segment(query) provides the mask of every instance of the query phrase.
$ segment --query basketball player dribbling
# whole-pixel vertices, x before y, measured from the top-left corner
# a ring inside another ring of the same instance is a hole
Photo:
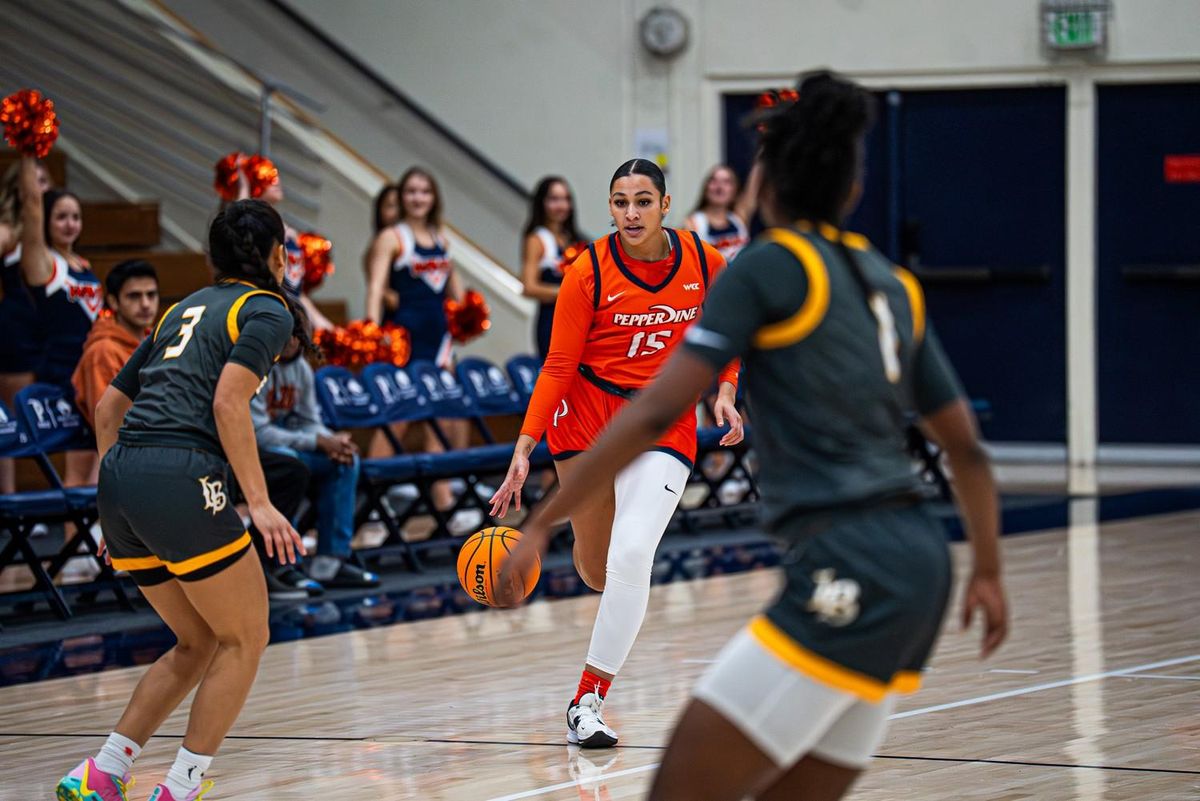
[[[529,473],[529,455],[544,433],[563,486],[593,484],[593,477],[575,468],[601,431],[634,394],[650,382],[696,320],[710,284],[725,264],[718,252],[690,232],[679,232],[662,225],[671,204],[661,169],[645,159],[634,159],[620,166],[610,182],[609,206],[617,231],[595,242],[567,268],[557,300],[548,356],[536,385],[507,477],[492,499],[492,515],[503,518],[513,500],[519,510],[521,489]],[[653,557],[690,475],[696,453],[696,417],[694,411],[681,409],[660,435],[645,443],[636,459],[571,514],[576,568],[589,586],[603,592],[582,677],[567,712],[567,742],[591,748],[615,746],[618,736],[602,719],[602,703],[635,642],[647,609]],[[742,420],[734,407],[738,365],[735,358],[720,373],[720,387],[715,409],[718,424],[731,426],[721,443],[729,445],[742,441]]]
[[[589,481],[569,483],[525,523],[522,541],[505,562],[499,581],[500,599],[549,539],[548,523],[597,503],[600,488],[655,441],[731,359],[742,356],[756,431],[766,528],[785,543],[783,590],[772,604],[729,642],[698,685],[672,736],[650,796],[654,801],[743,799],[836,801],[848,790],[882,740],[897,694],[915,691],[939,630],[950,592],[951,566],[942,525],[927,509],[905,447],[907,420],[914,413],[948,456],[974,560],[962,607],[964,627],[979,609],[985,618],[982,655],[988,656],[1007,636],[1007,617],[998,546],[999,513],[996,491],[970,406],[925,316],[922,290],[913,275],[894,267],[863,238],[838,229],[860,194],[865,134],[873,113],[871,94],[828,72],[803,79],[797,101],[766,118],[761,151],[764,214],[774,227],[747,248],[714,287],[702,318],[654,382],[618,415],[576,467]]]

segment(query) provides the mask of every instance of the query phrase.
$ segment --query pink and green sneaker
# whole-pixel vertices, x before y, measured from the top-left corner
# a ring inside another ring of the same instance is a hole
[[[199,801],[205,794],[211,790],[214,784],[213,780],[205,780],[193,791],[183,798],[176,798],[167,788],[165,784],[159,783],[153,790],[148,801]]]
[[[56,801],[127,801],[127,790],[134,784],[129,774],[121,777],[99,770],[93,758],[87,758],[68,774],[60,780],[56,788]]]

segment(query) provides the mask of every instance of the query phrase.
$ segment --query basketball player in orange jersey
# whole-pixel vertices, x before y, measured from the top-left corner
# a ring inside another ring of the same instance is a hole
[[[519,510],[521,489],[529,474],[529,454],[545,433],[563,487],[589,479],[574,469],[578,459],[631,397],[652,380],[698,316],[709,285],[725,264],[719,253],[694,234],[662,227],[671,204],[661,169],[648,160],[634,159],[618,168],[610,184],[609,207],[618,232],[594,242],[567,268],[557,302],[548,357],[539,376],[505,482],[492,498],[492,514],[503,518],[512,502]],[[582,677],[567,712],[568,742],[591,748],[615,746],[618,736],[602,719],[601,708],[612,681],[631,649],[646,613],[654,553],[690,476],[696,452],[696,415],[688,409],[657,442],[617,476],[610,490],[572,515],[575,565],[588,586],[603,593]],[[736,360],[722,371],[715,413],[718,424],[731,426],[721,443],[730,446],[742,440],[742,421],[734,406],[738,366]]]

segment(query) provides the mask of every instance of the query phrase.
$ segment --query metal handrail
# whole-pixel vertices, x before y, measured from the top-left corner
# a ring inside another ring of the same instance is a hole
[[[430,113],[399,88],[318,28],[283,0],[266,0],[266,2],[377,87],[395,101],[432,128],[435,132],[528,203],[532,193],[510,174]]]
[[[255,80],[261,86],[260,105],[260,133],[259,152],[265,156],[270,157],[271,113],[271,99],[277,93],[285,95],[292,101],[317,113],[323,113],[327,107],[322,103],[278,78],[261,73],[197,36],[138,13],[118,1],[115,5],[126,15],[138,18],[142,23],[150,26],[166,36],[173,37],[190,45],[201,49],[235,67]]]
[[[158,73],[154,79],[173,89],[176,94],[193,98],[217,112],[243,118],[248,125],[250,115],[246,114],[246,99],[235,91],[227,94],[238,103],[234,105],[227,100],[215,102],[204,95],[196,95],[194,86],[185,86]],[[90,76],[96,76],[122,88],[130,94],[142,93],[145,89],[96,64],[68,56],[69,60],[78,65]],[[219,139],[228,139],[229,133],[165,98],[159,100],[186,123]],[[320,185],[319,177],[299,163],[284,157],[275,157],[276,163],[288,177],[315,188]],[[136,69],[144,69],[145,65],[132,62],[128,50],[120,51],[89,39],[86,45],[111,59]],[[24,39],[40,42],[50,53],[63,50],[37,31],[18,24]],[[149,40],[139,37],[140,44],[155,56],[170,64],[170,59]],[[32,12],[26,16],[63,28],[62,16],[51,19],[37,12]],[[213,158],[211,148],[197,145],[202,151],[199,155],[206,160]],[[180,131],[171,135],[187,143],[194,142]],[[293,139],[294,145],[305,152],[312,152],[304,143]],[[319,207],[307,201],[299,202],[311,212]],[[67,33],[82,41],[83,37],[69,28],[64,28]],[[121,30],[104,21],[115,32]],[[89,83],[88,90],[94,89]],[[48,72],[52,67],[44,67]]]

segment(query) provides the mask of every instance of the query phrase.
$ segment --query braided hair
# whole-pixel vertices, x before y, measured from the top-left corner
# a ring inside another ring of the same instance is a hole
[[[827,70],[802,75],[798,85],[799,100],[775,109],[759,120],[762,125],[760,158],[763,164],[763,190],[768,193],[776,213],[789,220],[803,219],[840,225],[857,178],[862,158],[862,138],[874,119],[874,98],[862,87]]]
[[[269,260],[275,248],[283,245],[286,236],[284,223],[278,212],[266,202],[255,198],[231,202],[217,214],[209,228],[209,258],[215,270],[218,282],[237,280],[245,281],[282,298],[293,318],[293,336],[297,337],[305,351],[315,354],[307,314],[297,301],[284,290],[271,272]]]

